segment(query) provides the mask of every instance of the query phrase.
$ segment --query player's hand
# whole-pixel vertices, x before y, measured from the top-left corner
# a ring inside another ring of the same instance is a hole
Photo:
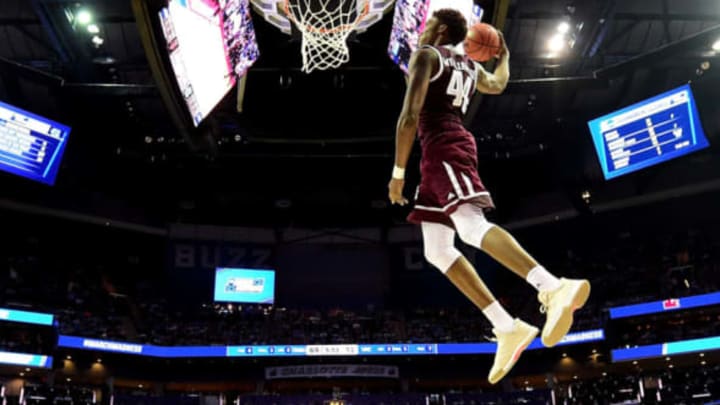
[[[392,204],[396,204],[402,206],[408,205],[408,200],[402,195],[404,187],[404,180],[392,178],[388,186],[389,192],[389,198]]]

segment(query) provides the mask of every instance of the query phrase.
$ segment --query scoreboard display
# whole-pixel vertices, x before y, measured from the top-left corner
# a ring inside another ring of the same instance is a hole
[[[693,94],[689,84],[593,120],[588,123],[604,176],[608,180],[674,159],[709,146],[702,127]]]
[[[218,302],[245,303],[274,304],[275,272],[271,270],[237,269],[231,268],[218,268],[216,272],[214,294],[214,300]]]
[[[70,131],[69,127],[5,103],[0,102],[0,170],[20,176],[49,185],[54,184]]]

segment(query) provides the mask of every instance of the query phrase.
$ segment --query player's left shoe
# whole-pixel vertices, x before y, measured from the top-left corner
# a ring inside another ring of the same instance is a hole
[[[493,365],[489,373],[488,379],[491,384],[495,384],[505,376],[519,359],[524,350],[530,345],[539,332],[537,328],[526,323],[519,319],[515,319],[513,325],[513,331],[504,333],[496,330],[492,330],[497,339],[497,348]]]
[[[538,298],[542,304],[541,311],[546,313],[547,317],[541,336],[541,339],[545,347],[554,347],[569,331],[573,322],[573,312],[584,306],[589,296],[591,287],[588,280],[579,280],[560,278],[561,286],[557,289],[553,291],[539,293]]]

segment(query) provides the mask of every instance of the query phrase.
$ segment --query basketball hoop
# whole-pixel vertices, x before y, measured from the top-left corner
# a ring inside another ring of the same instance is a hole
[[[349,61],[350,57],[347,42],[349,36],[358,25],[369,13],[369,0],[284,0],[285,13],[302,34],[302,45],[303,71],[309,73],[315,69],[324,70],[336,68]]]

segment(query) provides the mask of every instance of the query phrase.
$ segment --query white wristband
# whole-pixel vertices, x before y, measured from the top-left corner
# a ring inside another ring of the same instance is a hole
[[[405,174],[405,169],[397,166],[394,166],[392,174],[392,178],[395,179],[400,180],[404,180]]]

